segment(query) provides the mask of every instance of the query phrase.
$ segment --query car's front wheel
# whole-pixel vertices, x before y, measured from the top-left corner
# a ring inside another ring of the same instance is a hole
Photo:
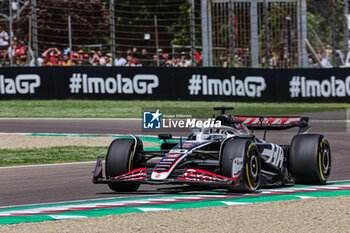
[[[221,171],[223,176],[230,177],[233,181],[233,185],[240,181],[239,185],[234,185],[228,189],[230,191],[251,192],[257,189],[260,183],[261,177],[261,169],[260,154],[256,146],[253,141],[244,139],[232,139],[225,143],[222,153],[220,164],[221,164]]]
[[[106,178],[110,178],[127,173],[134,169],[134,165],[133,157],[135,140],[131,139],[121,138],[123,139],[115,139],[110,145],[107,153],[105,165],[106,171]],[[131,183],[119,184],[109,183],[108,185],[110,189],[119,192],[125,192],[136,191],[140,184],[129,184]]]

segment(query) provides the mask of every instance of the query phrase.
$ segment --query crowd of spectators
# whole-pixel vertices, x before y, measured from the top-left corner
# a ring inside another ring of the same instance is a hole
[[[336,50],[334,56],[330,45],[325,45],[327,46],[323,49],[318,49],[316,50],[316,54],[317,60],[316,58],[310,59],[309,63],[315,68],[324,67],[322,68],[342,67],[345,65],[347,57],[346,59],[345,55],[339,50]]]
[[[13,65],[14,66],[72,66],[107,66],[154,67],[160,66],[163,67],[182,67],[201,66],[202,60],[202,56],[196,49],[194,60],[191,52],[183,52],[176,54],[169,54],[160,49],[151,53],[145,48],[140,50],[135,47],[125,52],[117,51],[113,60],[111,52],[104,53],[100,50],[95,50],[83,51],[81,48],[76,51],[70,51],[68,47],[62,51],[55,47],[49,48],[38,56],[36,63],[33,59],[33,51],[27,47],[23,40],[13,37],[11,47],[9,34],[0,26],[0,67]],[[322,67],[326,68],[343,66],[346,59],[342,53],[337,50],[334,58],[330,47],[328,44],[324,50],[317,49],[317,59],[310,56],[309,64],[315,68]],[[232,57],[230,51],[226,51],[226,55],[222,57],[219,62],[224,67],[250,67],[250,61],[248,49],[238,49],[236,54]],[[283,56],[279,56],[271,49],[268,57],[264,56],[261,57],[261,67],[277,68],[281,66],[291,68],[292,66],[290,56],[288,52],[284,52]],[[195,64],[191,63],[195,60]]]
[[[148,53],[147,49],[143,49],[140,51],[136,48],[129,50],[124,53],[120,51],[116,52],[114,61],[110,52],[104,53],[99,50],[84,51],[80,49],[77,51],[70,52],[69,48],[65,49],[62,51],[55,47],[49,48],[37,58],[36,65],[34,60],[27,57],[27,52],[33,54],[33,51],[27,51],[23,41],[19,41],[15,37],[10,47],[8,34],[2,31],[0,35],[0,57],[1,61],[0,66],[9,66],[11,63],[15,66],[23,66],[25,65],[34,66],[105,66],[109,67],[115,65],[113,66],[148,67],[154,67],[158,66],[165,67],[188,67],[192,66],[192,59],[190,53],[182,52],[179,54],[171,56],[167,53],[163,53],[163,49],[159,49],[157,54],[152,54]],[[196,50],[196,61],[197,65],[201,63],[202,58]]]
[[[27,60],[27,50],[24,42],[20,40],[18,40],[15,36],[13,39],[11,47],[10,44],[10,38],[7,32],[3,30],[2,26],[0,24],[0,66],[9,66],[11,63],[11,59],[13,63],[13,64],[20,65],[24,66],[26,64]]]
[[[167,67],[188,67],[192,66],[192,60],[191,53],[187,52],[183,52],[173,55],[172,56],[160,49],[154,53],[150,53],[144,48],[140,51],[136,48],[128,50],[124,53],[121,50],[116,52],[114,61],[110,52],[103,53],[101,50],[92,50],[86,51],[79,49],[76,51],[70,51],[69,47],[62,51],[55,47],[49,48],[41,54],[39,54],[36,63],[33,59],[33,51],[26,46],[24,42],[13,36],[12,44],[10,47],[10,39],[9,34],[0,26],[0,67],[8,66],[12,65],[15,66],[67,66],[128,66],[132,67],[143,66],[154,67],[158,66]],[[200,65],[202,58],[200,54],[196,50],[195,59],[197,65]]]
[[[140,51],[136,48],[127,51],[124,55],[121,51],[117,51],[115,55],[115,59],[113,60],[111,52],[103,53],[99,50],[92,50],[88,52],[81,50],[75,52],[71,52],[67,48],[63,53],[57,48],[49,48],[43,53],[41,58],[38,59],[38,66],[54,66],[58,65],[67,66],[90,66],[88,65],[97,66],[128,66],[133,67],[144,66],[153,67],[157,66],[170,67],[188,67],[192,66],[192,60],[190,55],[183,52],[179,55],[174,55],[173,57],[159,49],[158,54],[149,54],[146,48]],[[200,63],[201,59],[198,54],[196,62]]]

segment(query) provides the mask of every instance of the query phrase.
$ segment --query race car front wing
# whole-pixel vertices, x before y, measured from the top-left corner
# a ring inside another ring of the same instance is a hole
[[[218,186],[223,187],[227,186],[238,185],[235,181],[234,184],[232,178],[225,177],[214,173],[199,169],[182,169],[178,171],[174,171],[175,175],[165,179],[159,180],[160,179],[155,180],[150,177],[149,172],[146,168],[141,168],[135,169],[127,173],[115,177],[103,178],[103,156],[99,156],[97,160],[96,166],[93,177],[92,181],[96,184],[119,183],[132,183],[161,185],[162,184],[192,184],[210,186]]]

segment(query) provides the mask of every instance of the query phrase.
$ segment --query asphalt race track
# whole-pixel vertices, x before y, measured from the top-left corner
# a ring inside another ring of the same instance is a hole
[[[78,163],[80,164],[45,165],[24,167],[0,168],[0,183],[1,187],[0,192],[0,207],[6,206],[27,204],[77,200],[101,198],[109,198],[123,196],[129,196],[159,194],[165,194],[178,191],[182,191],[184,189],[177,186],[158,186],[142,185],[138,193],[126,193],[120,194],[110,191],[107,185],[94,185],[91,181],[92,172],[94,168],[94,163]],[[93,120],[71,120],[67,119],[63,120],[51,119],[0,119],[0,133],[62,133],[85,134],[127,134],[131,133],[140,135],[149,133],[141,131],[141,122],[137,120],[103,120],[99,119]],[[350,134],[344,130],[337,132],[323,132],[330,142],[332,151],[332,171],[330,180],[350,180],[350,163],[349,150]],[[280,131],[268,132],[266,140],[280,144],[289,144],[294,134],[289,131]],[[257,136],[262,136],[262,132],[257,132]]]

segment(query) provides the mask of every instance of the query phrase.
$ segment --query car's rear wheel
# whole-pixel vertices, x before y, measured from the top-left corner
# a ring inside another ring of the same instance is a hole
[[[300,184],[325,184],[327,181],[331,171],[331,153],[330,146],[328,141],[323,135],[315,134],[306,134],[304,135],[298,135],[293,138],[290,149],[289,158],[289,167],[290,171],[295,183]]]
[[[224,146],[220,163],[223,176],[229,177],[233,179],[233,183],[237,182],[241,179],[241,183],[238,185],[234,185],[228,189],[230,191],[251,192],[257,189],[260,183],[261,177],[261,169],[260,154],[256,146],[253,141],[244,139],[232,139],[226,142]]]
[[[106,177],[109,178],[124,174],[133,170],[135,165],[133,159],[134,147],[135,141],[132,139],[128,139],[124,138],[122,139],[115,139],[110,145],[107,152],[106,160],[105,164],[106,172]],[[118,184],[111,183],[108,184],[109,188],[115,191],[120,192],[126,192],[135,191],[139,188],[139,184],[132,184],[128,183],[122,184],[118,183]]]

